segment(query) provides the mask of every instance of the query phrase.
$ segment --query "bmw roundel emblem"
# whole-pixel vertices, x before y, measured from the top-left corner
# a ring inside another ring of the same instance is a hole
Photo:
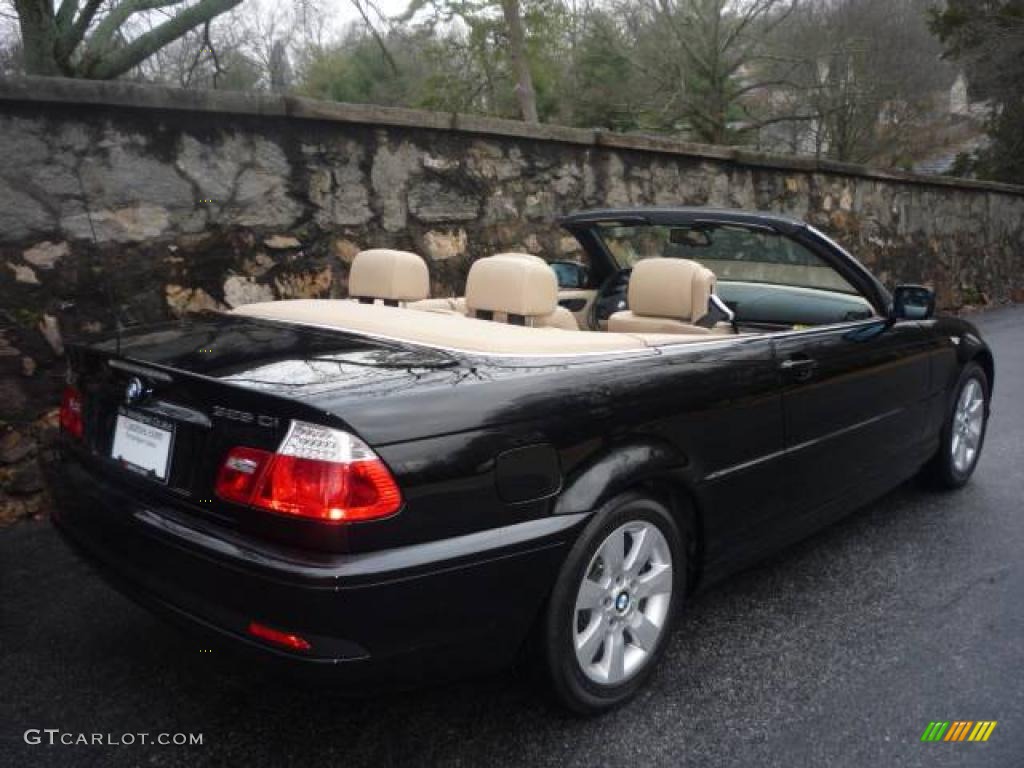
[[[129,404],[133,404],[143,399],[148,393],[148,389],[142,380],[137,377],[132,377],[128,382],[125,391],[125,402]]]

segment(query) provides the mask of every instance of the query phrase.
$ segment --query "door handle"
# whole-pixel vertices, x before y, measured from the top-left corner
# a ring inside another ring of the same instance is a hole
[[[808,357],[799,356],[786,359],[780,363],[779,367],[783,372],[791,374],[794,378],[801,379],[806,379],[810,377],[818,365],[815,360]]]

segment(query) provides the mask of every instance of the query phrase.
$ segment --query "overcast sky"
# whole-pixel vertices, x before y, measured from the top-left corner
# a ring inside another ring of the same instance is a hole
[[[355,21],[361,21],[359,14],[351,0],[325,0],[325,4],[331,11],[335,25],[340,29],[347,23]],[[404,12],[409,4],[409,0],[376,0],[375,5],[385,16],[394,17]]]

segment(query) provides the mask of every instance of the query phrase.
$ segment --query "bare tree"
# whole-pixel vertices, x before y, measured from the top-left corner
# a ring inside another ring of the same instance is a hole
[[[162,48],[239,4],[242,0],[123,0],[114,3],[101,0],[62,0],[56,8],[53,0],[14,0],[21,32],[25,70],[28,74],[53,75],[99,79],[115,78],[130,71]],[[165,19],[140,34],[132,34],[133,25],[144,14],[159,11],[167,14]]]
[[[745,121],[744,105],[747,95],[767,87],[753,65],[763,53],[765,37],[788,17],[799,0],[750,0],[740,3],[729,0],[646,0],[649,17],[643,20],[638,34],[657,43],[648,45],[639,39],[632,60],[657,84],[666,119],[683,124],[699,140],[717,144],[729,143],[731,136],[730,123]]]
[[[396,21],[407,24],[420,14],[428,13],[429,17],[423,24],[435,34],[442,28],[439,38],[451,45],[458,38],[463,38],[464,46],[479,55],[479,65],[485,80],[473,89],[478,95],[485,93],[495,95],[499,92],[495,85],[501,64],[493,60],[497,48],[506,55],[511,73],[512,89],[520,116],[526,122],[539,123],[538,108],[527,48],[527,29],[522,17],[522,0],[423,0],[410,0],[406,10]],[[450,34],[453,23],[457,27],[465,27],[465,34]]]
[[[927,29],[927,11],[934,0],[811,0],[796,13],[771,43],[772,55],[767,66],[776,78],[788,81],[788,106],[804,120],[798,144],[805,150],[812,143],[816,152],[849,162],[899,162],[908,158],[927,121],[936,119],[935,95],[951,85],[956,72],[939,59],[940,48]]]
[[[525,47],[525,35],[521,18],[519,0],[501,0],[502,8],[509,39],[509,54],[516,80],[515,92],[523,120],[528,123],[539,123],[533,82]]]
[[[383,36],[374,24],[370,17],[369,12],[370,9],[374,10],[379,19],[383,19],[383,15],[377,7],[373,4],[371,0],[350,0],[362,18],[366,28],[377,44],[385,60],[388,64],[393,74],[398,75],[400,70],[385,41]]]
[[[295,0],[287,4],[253,2],[244,7],[237,7],[180,37],[139,64],[130,74],[139,80],[174,84],[179,87],[199,89],[262,90],[289,91],[294,85],[296,68],[301,72],[311,51],[323,45],[325,27],[330,15],[319,0]],[[161,20],[158,13],[139,19],[134,33],[142,32]]]

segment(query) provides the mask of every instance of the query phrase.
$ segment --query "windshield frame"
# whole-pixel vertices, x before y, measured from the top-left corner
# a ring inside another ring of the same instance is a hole
[[[720,283],[737,282],[800,288],[863,298],[859,290],[810,249],[770,228],[722,222],[696,221],[690,227],[643,223],[600,222],[594,225],[595,233],[621,270],[632,269],[638,262],[652,258],[673,258],[693,260],[714,271]],[[672,238],[676,232],[701,233],[707,238],[700,246],[677,242]],[[751,273],[762,272],[760,276],[731,274],[734,263],[741,272],[745,265]],[[768,239],[759,243],[751,243],[748,238],[752,234]],[[787,270],[790,274],[774,278],[771,272]],[[643,230],[652,229],[649,239]],[[778,259],[761,256],[773,253]],[[734,257],[742,251],[744,258]]]
[[[881,317],[888,317],[891,304],[891,296],[879,280],[847,251],[832,239],[805,223],[779,214],[694,207],[690,208],[640,208],[591,210],[572,214],[561,219],[560,224],[580,242],[590,259],[592,279],[598,286],[624,270],[605,245],[599,231],[599,225],[615,222],[632,225],[653,224],[684,227],[700,224],[723,224],[746,227],[756,231],[768,230],[787,238],[804,247],[847,280]]]

